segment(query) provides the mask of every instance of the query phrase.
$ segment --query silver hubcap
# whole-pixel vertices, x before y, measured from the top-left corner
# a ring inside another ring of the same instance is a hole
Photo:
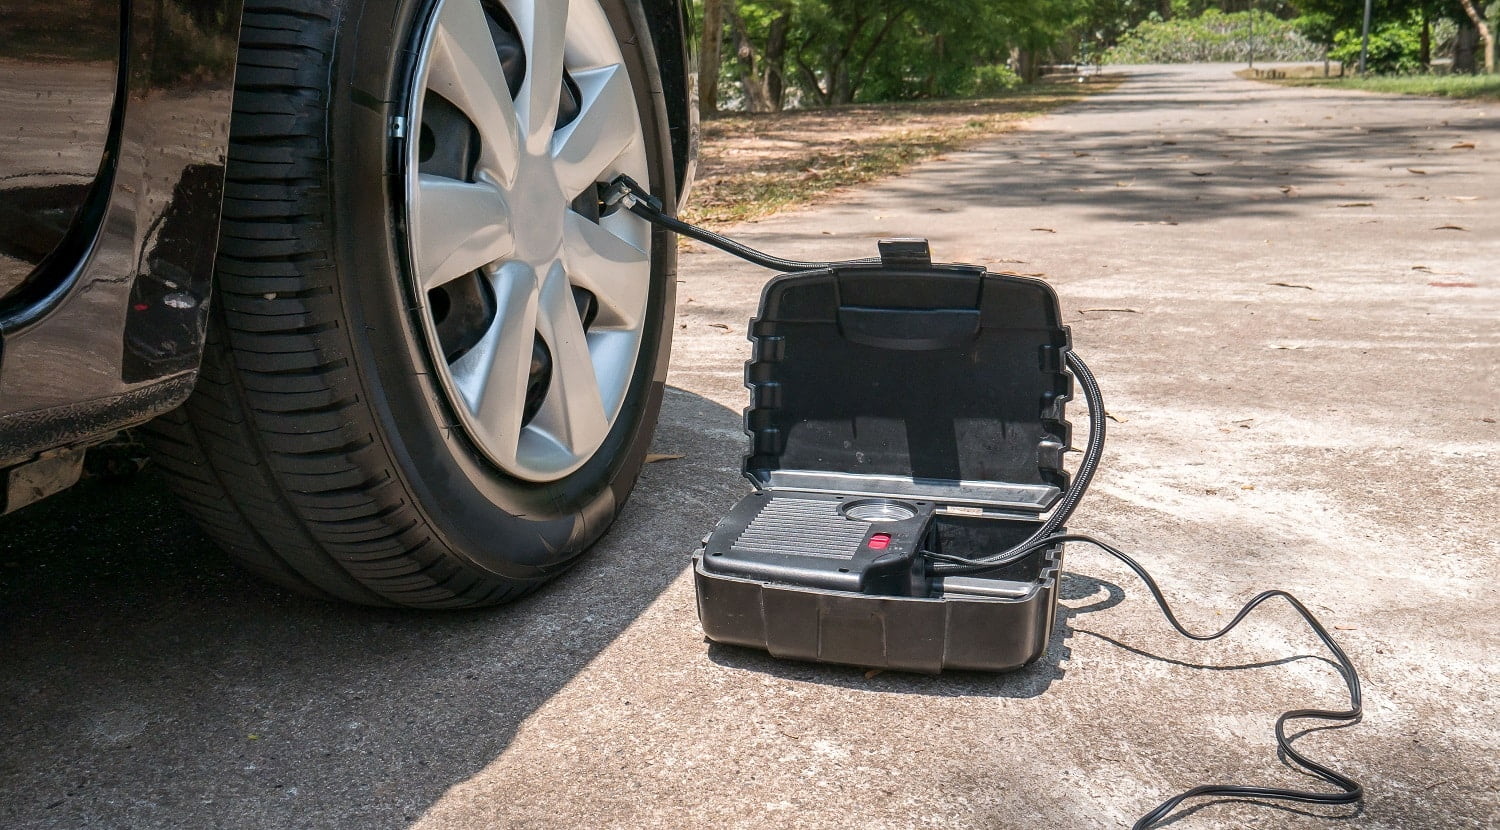
[[[648,224],[625,211],[599,216],[596,187],[623,172],[644,182],[648,172],[641,122],[622,55],[606,17],[594,0],[502,0],[440,0],[424,34],[407,120],[406,203],[410,258],[427,337],[444,388],[470,437],[495,464],[514,476],[533,481],[555,480],[578,469],[597,451],[619,416],[639,354],[651,276]]]

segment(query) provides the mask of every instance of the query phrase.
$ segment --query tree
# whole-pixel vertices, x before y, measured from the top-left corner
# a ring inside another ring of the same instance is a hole
[[[721,59],[720,50],[723,34],[723,0],[703,0],[703,18],[699,62],[698,85],[700,118],[707,119],[715,117],[718,111],[718,84]]]
[[[1496,69],[1496,53],[1495,34],[1492,28],[1475,7],[1473,0],[1459,0],[1460,4],[1477,31],[1484,46],[1484,65],[1486,73],[1494,73]]]
[[[748,108],[751,112],[772,112],[781,110],[784,106],[786,53],[793,12],[791,0],[776,0],[769,2],[740,4],[731,1],[726,8],[734,44],[734,59]]]

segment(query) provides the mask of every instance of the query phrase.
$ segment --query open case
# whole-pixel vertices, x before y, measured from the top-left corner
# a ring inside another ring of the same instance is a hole
[[[1070,342],[1052,289],[1038,280],[988,273],[976,266],[931,265],[923,240],[883,241],[880,263],[842,265],[781,276],[767,284],[749,334],[754,350],[745,370],[751,400],[744,419],[752,444],[743,469],[756,488],[720,521],[693,558],[700,620],[709,640],[769,650],[776,657],[933,673],[946,669],[1005,671],[1042,657],[1052,629],[1062,548],[1057,544],[1004,567],[970,576],[931,577],[924,551],[974,558],[998,554],[1029,538],[1068,486],[1063,461],[1071,432],[1063,410],[1073,381],[1063,366]]]

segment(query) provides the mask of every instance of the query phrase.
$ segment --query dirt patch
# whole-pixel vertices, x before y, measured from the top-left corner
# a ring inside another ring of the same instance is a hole
[[[1096,92],[1114,88],[1120,82],[1118,76],[1093,76],[1086,82],[1047,82],[997,98],[854,106],[764,115],[733,115],[704,123],[697,181],[684,217],[692,221],[717,226],[762,217],[789,207],[810,203],[837,189],[895,173],[916,162],[1013,128],[1023,121]]]

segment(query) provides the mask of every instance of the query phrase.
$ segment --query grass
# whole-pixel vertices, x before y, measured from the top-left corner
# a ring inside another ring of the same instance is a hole
[[[1265,81],[1287,86],[1318,87],[1367,91],[1371,92],[1493,101],[1500,101],[1500,75],[1427,75],[1346,77],[1342,78],[1297,77],[1288,72],[1286,77],[1253,74],[1252,70],[1244,70],[1236,74],[1248,79]]]
[[[841,188],[895,174],[919,162],[1013,128],[1030,118],[1119,85],[1118,77],[1092,77],[1088,83],[1044,82],[993,98],[850,106],[762,115],[735,114],[703,123],[697,180],[683,218],[714,227],[762,217],[787,208],[812,203]]]

